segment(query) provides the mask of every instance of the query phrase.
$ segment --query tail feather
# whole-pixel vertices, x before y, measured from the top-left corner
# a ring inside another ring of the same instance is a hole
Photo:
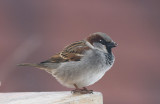
[[[23,64],[18,64],[18,66],[30,66],[35,67],[39,67],[41,66],[37,64],[25,63],[21,63]]]
[[[23,64],[18,64],[18,66],[29,66],[34,67],[47,71],[49,73],[51,73],[51,69],[50,71],[46,66],[41,65],[43,64],[38,64],[26,63],[21,63]]]

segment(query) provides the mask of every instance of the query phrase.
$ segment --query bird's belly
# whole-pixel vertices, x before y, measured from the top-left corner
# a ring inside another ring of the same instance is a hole
[[[96,72],[95,70],[95,72],[91,71],[93,72],[88,72],[81,75],[82,76],[78,78],[80,79],[76,79],[78,80],[75,82],[77,86],[81,88],[81,87],[85,87],[93,84],[99,80],[103,77],[106,71],[105,70],[101,71],[103,70],[99,71]]]
[[[69,88],[74,88],[74,84],[75,84],[80,88],[88,86],[93,84],[102,78],[106,71],[110,69],[106,67],[105,68],[97,69],[88,70],[86,69],[82,69],[81,71],[77,70],[73,71],[72,69],[71,73],[69,70],[64,70],[63,73],[57,73],[57,75],[54,75],[59,82],[63,85]]]

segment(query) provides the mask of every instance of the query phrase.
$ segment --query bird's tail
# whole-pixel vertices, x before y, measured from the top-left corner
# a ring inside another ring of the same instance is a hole
[[[41,66],[37,64],[25,63],[21,63],[23,64],[18,64],[18,66],[30,66],[35,67],[39,67]]]
[[[41,64],[37,64],[27,63],[21,63],[23,64],[18,64],[18,66],[27,66],[36,67],[36,68],[44,70],[48,72],[49,73],[51,73],[51,69],[50,71],[48,68]]]

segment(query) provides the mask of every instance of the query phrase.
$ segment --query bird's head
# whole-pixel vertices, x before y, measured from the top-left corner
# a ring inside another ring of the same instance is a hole
[[[104,52],[111,53],[111,50],[112,48],[117,46],[117,42],[116,44],[109,36],[104,33],[100,32],[97,32],[92,34],[88,37],[87,38],[86,40],[96,49],[100,49],[99,50]]]

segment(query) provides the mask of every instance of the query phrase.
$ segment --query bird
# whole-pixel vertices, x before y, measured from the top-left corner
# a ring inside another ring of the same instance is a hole
[[[78,41],[76,41],[67,46],[60,52],[54,55],[47,60],[41,62],[37,64],[31,63],[23,63],[18,65],[21,66],[30,66],[44,70],[56,78],[59,83],[68,88],[76,88],[70,92],[73,92],[71,93],[89,94],[93,93],[93,90],[89,90],[85,87],[92,85],[96,82],[100,80],[104,75],[113,65],[115,60],[115,56],[113,55],[112,48],[116,47],[118,44],[111,39],[106,33],[100,32],[96,32],[91,34],[86,38],[82,40]]]

